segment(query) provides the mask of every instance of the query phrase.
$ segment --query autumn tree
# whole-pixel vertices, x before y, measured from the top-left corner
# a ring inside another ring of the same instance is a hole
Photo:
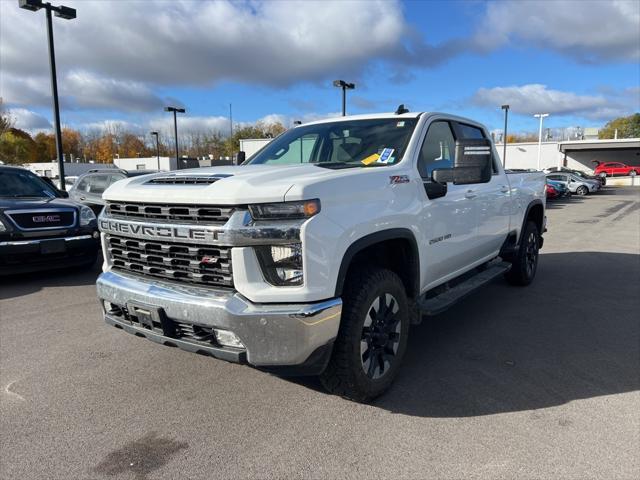
[[[37,150],[35,142],[28,133],[22,130],[11,127],[0,136],[0,158],[4,163],[20,165],[26,163],[37,161]]]
[[[118,154],[122,157],[128,158],[140,156],[149,156],[150,152],[142,140],[137,136],[131,133],[126,132],[121,135]]]
[[[626,117],[619,117],[609,122],[600,130],[598,135],[600,139],[611,139],[615,138],[617,129],[617,138],[640,138],[640,113],[636,113]]]

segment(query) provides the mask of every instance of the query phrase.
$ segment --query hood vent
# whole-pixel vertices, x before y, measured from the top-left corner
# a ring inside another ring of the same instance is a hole
[[[192,175],[173,175],[156,177],[146,182],[146,184],[163,184],[186,185],[205,185],[212,184],[224,178],[233,176],[229,174],[219,174],[215,175],[206,176]]]

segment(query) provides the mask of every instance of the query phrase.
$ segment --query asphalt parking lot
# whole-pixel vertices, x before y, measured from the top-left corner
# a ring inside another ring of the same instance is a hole
[[[548,209],[548,231],[535,283],[526,289],[511,287],[499,279],[452,309],[413,328],[403,370],[391,391],[370,405],[360,405],[324,393],[315,379],[284,379],[252,369],[160,346],[103,324],[93,285],[100,270],[34,275],[5,279],[0,285],[0,477],[8,479],[53,479],[364,478],[640,478],[640,188],[606,188],[598,195],[552,202]]]

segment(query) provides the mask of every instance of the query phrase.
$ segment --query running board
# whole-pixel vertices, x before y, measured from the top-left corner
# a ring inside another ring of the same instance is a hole
[[[460,300],[497,277],[509,271],[512,265],[507,262],[492,263],[485,269],[474,275],[468,279],[434,297],[420,300],[418,306],[422,314],[429,315],[435,315],[441,313]]]

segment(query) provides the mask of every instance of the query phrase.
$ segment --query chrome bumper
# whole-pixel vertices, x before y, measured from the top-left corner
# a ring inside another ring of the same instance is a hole
[[[246,348],[246,359],[251,365],[269,367],[300,365],[309,359],[314,352],[332,342],[337,337],[343,302],[338,298],[310,304],[254,304],[236,292],[193,286],[178,285],[174,283],[148,279],[111,270],[101,274],[97,281],[97,294],[104,308],[104,300],[116,305],[126,305],[133,302],[158,308],[173,322],[224,329],[233,332],[242,342]],[[105,321],[135,334],[139,334],[157,342],[174,345],[189,351],[203,350],[219,358],[240,361],[244,355],[237,355],[238,349],[215,345],[203,346],[198,343],[157,333],[114,317],[105,311]]]

